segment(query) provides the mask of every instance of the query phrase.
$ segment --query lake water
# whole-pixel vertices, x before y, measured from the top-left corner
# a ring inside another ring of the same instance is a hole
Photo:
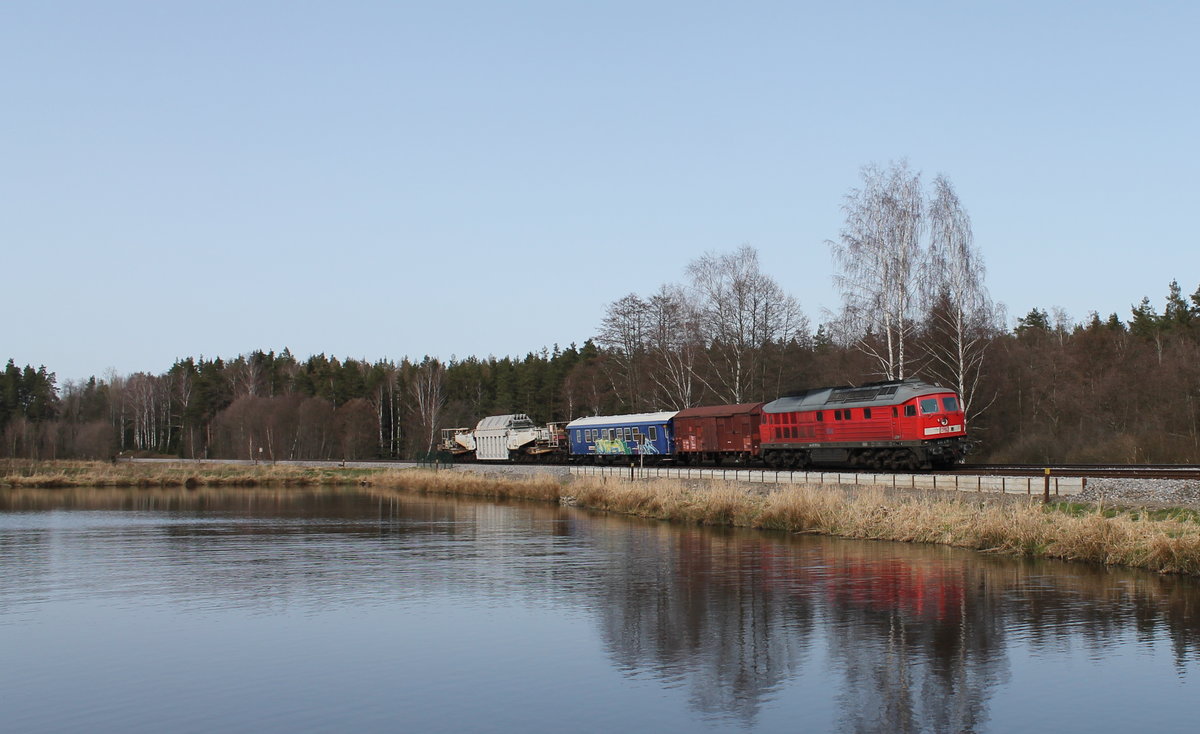
[[[548,506],[337,491],[0,491],[0,729],[6,732],[683,732],[704,731],[837,732],[1195,732],[1200,676],[1200,587],[1193,580],[1059,563],[1030,562],[941,548],[675,526]]]

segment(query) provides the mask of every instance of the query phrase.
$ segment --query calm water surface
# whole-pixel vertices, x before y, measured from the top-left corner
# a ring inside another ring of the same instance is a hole
[[[1191,580],[1065,564],[1025,562],[947,549],[669,526],[595,515],[567,508],[344,492],[271,491],[129,492],[92,490],[0,493],[0,728],[7,732],[212,732],[383,731],[411,732],[808,731],[1146,732],[1195,731],[1200,669],[1200,586]]]

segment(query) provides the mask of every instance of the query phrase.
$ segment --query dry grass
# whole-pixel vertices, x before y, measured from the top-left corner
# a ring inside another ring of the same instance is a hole
[[[1063,559],[1144,568],[1159,572],[1200,575],[1200,524],[1186,520],[1152,519],[1134,512],[1112,514],[1098,509],[1092,513],[1061,512],[1036,502],[980,501],[978,496],[955,498],[942,495],[899,494],[882,490],[845,491],[823,486],[790,486],[768,494],[744,485],[718,483],[690,485],[675,481],[578,480],[563,486],[552,480],[496,480],[457,473],[411,473],[398,477],[397,486],[447,493],[519,498],[554,499],[556,493],[569,492],[566,502],[581,507],[654,519],[708,525],[734,526],[865,539],[941,544],[1000,554]]]
[[[759,487],[721,482],[696,484],[665,480],[647,482],[606,479],[580,479],[564,484],[559,478],[543,474],[520,479],[454,471],[316,469],[299,467],[194,465],[185,463],[145,465],[63,462],[41,465],[0,464],[0,484],[12,487],[222,487],[360,485],[379,489],[480,497],[563,502],[585,508],[683,523],[744,527],[855,538],[940,544],[1003,554],[1064,559],[1143,568],[1160,572],[1200,575],[1200,524],[1187,516],[1158,516],[1136,511],[1058,509],[1035,503],[981,500],[977,494],[958,497],[796,485],[765,493]]]
[[[268,465],[251,466],[203,464],[184,462],[145,464],[68,461],[44,462],[10,461],[0,464],[0,485],[15,488],[68,488],[91,487],[126,488],[308,486],[359,483],[364,475],[363,471]]]
[[[470,472],[448,471],[429,471],[408,469],[379,471],[363,478],[361,484],[378,489],[392,489],[437,494],[445,494],[502,499],[522,499],[558,502],[563,492],[563,485],[558,478],[547,475],[536,475],[521,479],[489,476]]]

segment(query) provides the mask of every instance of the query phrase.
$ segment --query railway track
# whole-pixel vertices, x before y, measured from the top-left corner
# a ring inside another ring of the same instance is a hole
[[[1029,464],[967,464],[951,470],[940,473],[957,474],[1008,476],[1043,476],[1048,469],[1052,476],[1098,478],[1159,479],[1200,480],[1200,466],[1190,465],[1168,465],[1156,464],[1134,465],[1092,464],[1045,464],[1041,465]]]

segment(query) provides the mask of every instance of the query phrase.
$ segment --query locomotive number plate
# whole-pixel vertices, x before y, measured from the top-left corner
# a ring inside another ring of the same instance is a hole
[[[944,426],[928,428],[924,429],[924,435],[928,436],[933,435],[960,432],[962,429],[962,425],[951,425],[949,426]]]

